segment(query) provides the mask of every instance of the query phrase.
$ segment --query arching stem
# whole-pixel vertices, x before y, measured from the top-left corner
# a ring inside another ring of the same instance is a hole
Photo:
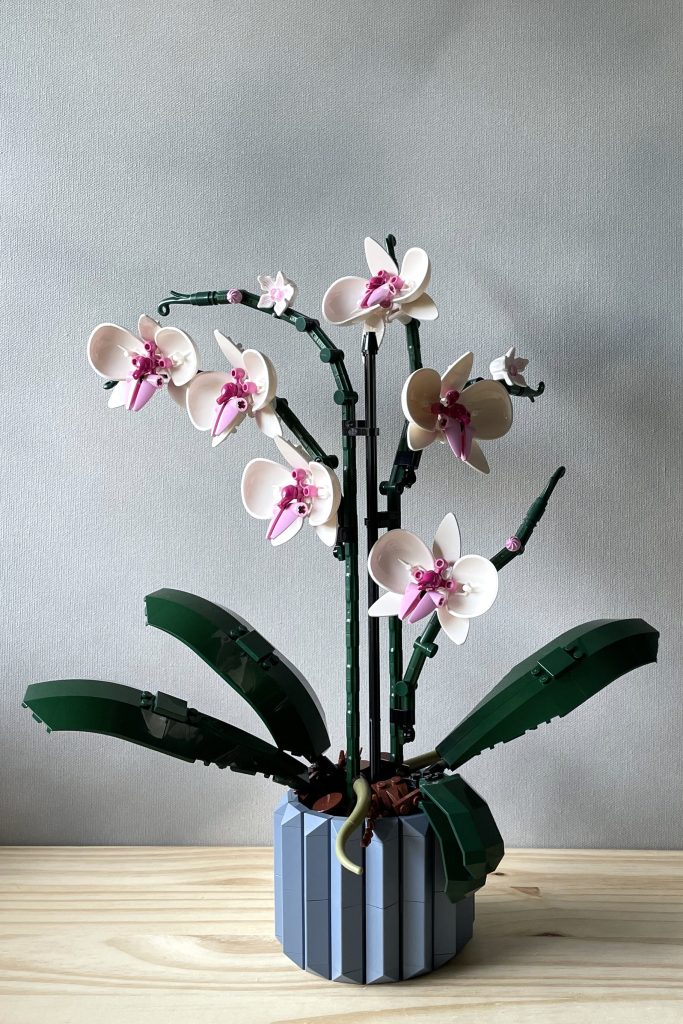
[[[355,421],[355,407],[359,397],[352,387],[344,360],[344,353],[329,338],[318,321],[292,308],[288,308],[276,318],[294,327],[311,338],[319,351],[321,360],[330,365],[336,386],[334,401],[342,411],[342,487],[344,496],[339,511],[338,542],[334,549],[335,556],[345,563],[346,712],[346,768],[347,797],[352,798],[354,781],[360,773],[360,707],[358,532],[356,451],[356,434],[345,427]],[[201,306],[241,305],[271,316],[275,315],[273,309],[259,307],[259,295],[246,290],[231,289],[190,293],[173,292],[157,306],[160,316],[168,316],[171,305],[186,304]]]

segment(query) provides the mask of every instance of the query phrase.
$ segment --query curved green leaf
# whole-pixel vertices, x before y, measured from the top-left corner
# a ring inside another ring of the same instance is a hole
[[[202,598],[182,591],[165,588],[147,596],[145,601],[148,624],[168,633],[189,647],[248,702],[265,724],[278,747],[313,760],[331,746],[322,709],[314,692],[307,681],[294,666],[244,620],[233,612]]]
[[[518,737],[542,723],[566,715],[621,675],[656,660],[659,632],[642,619],[603,619],[582,624],[564,633],[513,668],[451,733],[436,746],[439,757],[455,770],[483,750]]]
[[[305,765],[267,743],[237,728],[188,707],[185,701],[160,692],[156,694],[109,682],[77,679],[49,681],[32,684],[27,689],[22,706],[31,709],[34,719],[47,725],[48,731],[80,731],[113,736],[189,762],[201,761],[248,774],[263,774],[284,785],[298,788],[307,787],[307,770]]]
[[[435,781],[420,781],[420,791],[422,795],[421,808],[427,816],[439,842],[446,882],[445,891],[451,902],[457,902],[484,885],[487,874],[496,869],[504,854],[503,840],[487,804],[460,775],[449,775]]]

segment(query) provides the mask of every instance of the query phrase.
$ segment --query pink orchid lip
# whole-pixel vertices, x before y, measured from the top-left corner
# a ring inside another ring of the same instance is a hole
[[[442,594],[435,590],[424,590],[416,583],[408,583],[399,610],[399,619],[413,623],[419,621],[444,604],[446,599]]]
[[[377,274],[372,276],[365,284],[365,291],[359,303],[359,308],[367,308],[374,305],[378,305],[384,309],[389,309],[397,296],[405,286],[404,280],[398,274],[391,274],[385,270],[380,270]]]
[[[436,608],[443,607],[447,600],[447,593],[458,589],[458,584],[448,577],[449,564],[442,557],[434,560],[433,569],[427,569],[417,566],[412,569],[413,580],[406,587],[399,611],[399,618],[412,623],[416,622],[430,614]]]
[[[158,390],[168,382],[165,373],[172,368],[172,360],[162,354],[153,340],[147,340],[143,342],[144,354],[136,353],[132,354],[130,361],[133,368],[128,379],[129,385],[127,395],[126,408],[130,411],[136,412],[141,410]]]
[[[256,393],[259,387],[248,379],[243,368],[234,368],[231,372],[232,380],[224,384],[216,399],[214,406],[214,413],[215,417],[211,432],[213,437],[218,436],[230,428],[240,414],[246,413],[249,407],[247,397]]]
[[[295,499],[288,503],[281,501],[274,509],[274,514],[269,524],[266,536],[266,539],[271,540],[275,539],[286,531],[296,519],[305,517],[310,512],[306,504]]]
[[[242,397],[229,397],[226,401],[222,402],[216,401],[214,408],[215,417],[211,432],[212,437],[218,436],[230,428],[239,415],[247,411],[247,401]]]
[[[470,456],[474,431],[471,425],[452,421],[442,428],[443,432],[454,454],[462,461],[467,462]]]
[[[437,417],[437,425],[444,435],[456,457],[466,462],[470,457],[474,432],[474,427],[471,422],[471,415],[467,407],[458,401],[460,395],[458,391],[450,390],[439,401],[431,406],[431,410]]]
[[[154,376],[142,376],[138,377],[132,376],[128,379],[128,387],[126,405],[127,411],[138,412],[146,405],[156,392],[160,390],[166,382],[162,377]]]
[[[297,518],[304,518],[310,514],[312,501],[318,494],[317,487],[304,483],[309,475],[305,469],[294,469],[291,475],[294,482],[280,489],[280,501],[273,507],[273,517],[270,521],[266,536],[269,541],[275,539],[287,530]]]

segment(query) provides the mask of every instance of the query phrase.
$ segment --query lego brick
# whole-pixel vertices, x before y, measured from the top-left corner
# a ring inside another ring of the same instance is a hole
[[[337,860],[334,851],[336,836],[345,819],[332,817],[330,824],[329,862],[330,866],[330,974],[331,980],[362,983],[364,979],[364,876],[357,876],[343,869]],[[361,831],[359,828],[351,837],[346,847],[348,855],[358,864],[364,865],[364,852],[361,846]]]
[[[329,855],[330,835],[330,817],[307,810],[303,816],[304,876],[304,913],[305,935],[304,959],[306,969],[327,978],[330,976],[330,863]]]
[[[274,873],[274,900],[275,934],[278,941],[282,941],[282,912],[283,908],[282,897],[282,855],[281,832],[281,823],[284,812],[290,800],[290,795],[288,791],[282,798],[275,809],[273,815],[273,851]]]
[[[178,722],[184,723],[188,721],[188,709],[187,702],[181,699],[159,691],[154,699],[153,710],[157,714]]]
[[[456,953],[459,953],[470,940],[473,934],[475,911],[475,907],[474,894],[471,894],[454,906],[456,913]]]
[[[432,892],[433,878],[433,853],[434,839],[429,821],[424,813],[399,819],[401,826],[402,898],[403,902],[414,901],[424,902]]]
[[[402,936],[401,965],[401,979],[408,979],[432,970],[433,950],[433,896],[431,892],[429,897],[425,902],[411,901],[403,901],[400,905],[400,925]]]
[[[367,904],[365,910],[366,958],[365,971],[365,980],[367,984],[401,980],[400,942],[399,935],[400,902],[387,907],[379,907]]]
[[[399,899],[399,860],[400,854],[399,833],[400,829],[399,818],[388,818],[377,820],[372,841],[365,851],[365,898],[366,906],[385,908],[396,904]]]
[[[446,961],[442,958],[450,959],[456,953],[457,945],[456,906],[449,900],[445,891],[446,879],[442,859],[437,843],[434,843],[433,905],[433,942],[432,963],[434,968]]]
[[[305,930],[303,875],[304,870],[303,857],[303,816],[297,803],[290,802],[282,814],[281,835],[282,873],[282,944],[284,953],[299,966],[304,968],[304,952]]]
[[[434,837],[425,814],[421,814],[400,819],[401,828],[401,912],[402,952],[401,977],[407,979],[429,971],[432,967],[434,864]]]

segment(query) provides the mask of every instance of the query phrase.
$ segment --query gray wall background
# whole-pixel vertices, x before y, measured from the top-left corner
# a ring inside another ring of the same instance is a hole
[[[530,379],[547,381],[547,395],[535,405],[517,402],[512,433],[488,447],[493,473],[484,479],[432,448],[423,460],[420,484],[405,500],[405,525],[429,539],[444,510],[457,512],[466,550],[492,554],[510,533],[555,466],[566,463],[567,477],[526,555],[504,573],[499,600],[460,650],[445,640],[420,683],[417,752],[432,746],[512,664],[567,627],[598,616],[642,615],[662,629],[660,665],[623,678],[571,717],[477,758],[465,775],[488,799],[509,845],[672,848],[681,846],[680,497],[681,9],[676,0],[487,0],[390,5],[295,3],[87,3],[42,1],[2,8],[2,232],[2,707],[0,717],[0,841],[7,843],[266,843],[278,788],[271,783],[183,764],[103,737],[44,733],[19,706],[27,682],[75,674],[175,692],[199,708],[265,735],[245,705],[173,640],[144,629],[142,595],[164,585],[192,590],[236,608],[297,663],[321,694],[336,751],[343,742],[343,571],[308,529],[289,547],[273,553],[239,502],[240,473],[249,457],[272,454],[267,440],[248,428],[215,451],[171,403],[160,398],[138,417],[107,410],[104,393],[84,358],[87,335],[103,319],[131,327],[169,291],[256,285],[256,274],[282,269],[300,284],[299,307],[316,315],[325,287],[338,276],[363,270],[362,237],[395,231],[401,248],[422,244],[432,256],[440,320],[422,331],[425,362],[440,368],[471,346],[480,372],[512,342],[531,360]],[[329,371],[295,331],[244,309],[179,310],[173,321],[194,335],[207,367],[222,365],[212,328],[270,353],[280,370],[282,392],[327,447],[338,445]],[[393,329],[382,351],[382,466],[387,468],[402,420],[398,400],[405,373],[401,332]],[[359,336],[340,329],[335,335],[360,386]]]

